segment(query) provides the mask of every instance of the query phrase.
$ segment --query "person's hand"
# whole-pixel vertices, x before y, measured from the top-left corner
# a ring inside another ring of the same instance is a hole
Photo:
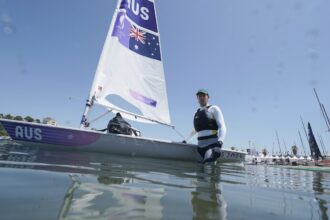
[[[220,139],[218,142],[218,143],[220,146],[221,148],[223,144],[223,143]]]

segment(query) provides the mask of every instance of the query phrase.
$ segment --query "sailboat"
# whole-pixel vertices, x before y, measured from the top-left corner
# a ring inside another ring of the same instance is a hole
[[[155,4],[155,0],[119,0],[116,8],[100,58],[82,119],[80,128],[72,128],[1,119],[0,121],[12,139],[22,144],[68,150],[100,152],[133,156],[147,157],[164,159],[185,160],[195,161],[200,159],[196,150],[197,145],[158,139],[102,132],[90,129],[89,114],[94,105],[101,106],[114,113],[120,112],[125,119],[148,123],[156,123],[174,128],[171,124],[165,82],[161,50],[159,29],[157,24]],[[245,152],[229,150],[223,150],[220,161],[244,161]],[[109,95],[117,95],[138,109],[139,113],[132,112],[118,106],[108,100]]]

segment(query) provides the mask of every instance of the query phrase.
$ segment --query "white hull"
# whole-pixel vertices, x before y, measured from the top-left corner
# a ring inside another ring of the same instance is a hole
[[[196,149],[197,149],[197,145],[147,138],[105,133],[91,130],[86,130],[52,126],[40,124],[0,119],[3,125],[13,140],[17,142],[25,145],[42,147],[54,149],[76,151],[85,151],[115,154],[130,156],[145,157],[164,159],[196,161],[200,159]],[[237,151],[223,149],[221,157],[218,161],[223,162],[240,162],[244,161],[245,153]]]

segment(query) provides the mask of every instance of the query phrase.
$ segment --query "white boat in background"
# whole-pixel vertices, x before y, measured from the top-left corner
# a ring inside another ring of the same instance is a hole
[[[96,71],[94,79],[86,105],[79,129],[8,120],[0,119],[4,127],[13,140],[23,144],[58,149],[100,152],[133,156],[196,161],[200,159],[196,150],[198,145],[141,137],[107,133],[93,130],[89,128],[92,122],[89,118],[89,113],[94,105],[99,105],[114,113],[120,112],[124,118],[140,122],[161,124],[173,128],[170,119],[161,51],[159,29],[157,23],[154,0],[119,0],[110,27]],[[244,161],[245,152],[229,150],[222,150],[220,161]],[[131,112],[110,102],[108,98],[113,95],[118,96],[136,108],[139,112]]]
[[[292,165],[297,165],[299,160],[299,158],[298,157],[294,155],[294,156],[289,158],[289,164]]]
[[[244,164],[249,165],[256,165],[257,163],[257,161],[256,156],[249,154],[248,153],[245,157]]]

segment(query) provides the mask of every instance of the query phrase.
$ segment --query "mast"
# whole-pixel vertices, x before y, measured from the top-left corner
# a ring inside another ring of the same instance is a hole
[[[322,150],[325,156],[326,154],[327,156],[325,148],[321,135],[318,133],[317,134],[321,145]]]
[[[89,127],[88,118],[90,112],[95,100],[95,97],[96,93],[94,84],[97,78],[97,68],[96,70],[96,74],[95,72],[93,82],[92,84],[89,95],[88,99],[86,100],[85,109],[81,119],[80,126],[80,128],[85,128]],[[114,13],[113,18],[110,24],[110,27],[108,31],[108,35],[103,46],[102,52],[100,57],[98,65],[100,65],[103,55],[104,57],[106,47],[107,47],[109,35],[112,31],[114,26],[115,18],[116,13]],[[119,0],[117,1],[116,10],[119,8],[121,0]]]
[[[285,151],[284,154],[288,154],[288,150],[284,139],[283,138],[283,143]]]
[[[324,147],[325,152],[326,154],[325,155],[329,154],[328,153],[328,152],[324,144],[324,142],[322,136],[320,136],[321,138],[321,143]]]
[[[279,139],[277,131],[275,129],[277,140],[278,145],[280,152],[281,156],[282,154],[282,153]]]
[[[298,132],[300,139],[304,152],[305,156],[307,156],[304,145],[301,135],[300,131],[298,129]]]
[[[307,131],[304,124],[302,117],[303,116],[300,116],[301,122],[303,126],[304,130],[304,132],[306,136],[307,141],[309,142]]]
[[[314,87],[314,92],[316,97],[322,113],[324,119],[329,132],[330,132],[330,121],[328,116],[326,112],[323,104],[321,103],[315,88]]]
[[[86,101],[85,108],[80,124],[80,128],[85,128],[89,127],[89,123],[87,122],[88,116],[90,112],[93,105],[94,99],[94,95],[93,97],[89,97]]]
[[[328,121],[328,130],[330,133],[330,120],[327,113],[323,104],[322,103],[322,107],[325,117],[327,123]]]

